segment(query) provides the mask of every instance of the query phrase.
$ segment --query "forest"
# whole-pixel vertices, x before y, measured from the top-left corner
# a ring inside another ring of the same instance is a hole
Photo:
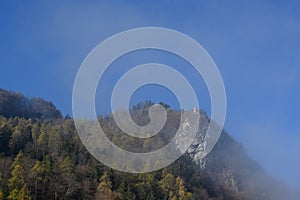
[[[117,171],[105,166],[90,155],[81,142],[75,128],[73,119],[67,115],[64,119],[61,114],[52,103],[39,99],[29,99],[19,94],[2,90],[0,96],[0,200],[5,199],[15,200],[40,199],[94,199],[113,200],[122,199],[126,200],[153,199],[161,200],[165,199],[176,200],[199,200],[272,199],[279,198],[273,191],[275,187],[282,195],[286,190],[263,171],[255,162],[248,158],[242,146],[235,141],[231,136],[224,132],[215,148],[207,158],[207,167],[203,169],[193,161],[188,153],[185,154],[173,164],[161,170],[149,173],[139,174],[134,174]],[[141,146],[145,148],[154,147],[158,148],[167,143],[172,136],[173,132],[171,128],[178,119],[180,112],[170,109],[167,105],[168,121],[162,132],[150,139],[135,139],[123,133],[114,122],[112,115],[104,116],[99,116],[99,121],[109,139],[117,145],[121,140],[123,144],[136,144],[123,147],[134,151],[135,146]],[[132,118],[140,124],[145,124],[149,119],[147,115],[148,109],[152,104],[151,100],[134,106],[131,111]],[[250,179],[256,177],[263,181],[257,183],[259,179]]]

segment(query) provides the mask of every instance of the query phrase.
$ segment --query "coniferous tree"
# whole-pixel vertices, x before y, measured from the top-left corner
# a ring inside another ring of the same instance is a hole
[[[25,181],[24,174],[24,168],[23,163],[24,159],[23,154],[21,151],[16,157],[12,165],[11,178],[9,179],[9,183],[8,185],[10,189],[10,192],[8,197],[6,198],[13,200],[20,200],[22,199],[27,200],[31,199],[30,194]]]

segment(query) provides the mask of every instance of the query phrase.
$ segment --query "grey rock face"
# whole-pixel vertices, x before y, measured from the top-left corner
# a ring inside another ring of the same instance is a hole
[[[204,169],[205,167],[204,151],[206,140],[205,140],[207,132],[209,125],[209,119],[205,112],[204,111],[200,111],[200,117],[198,129],[196,136],[192,144],[187,150],[187,152],[195,163],[200,166],[201,169]],[[184,121],[183,127],[186,127],[183,129],[185,130],[180,133],[176,142],[178,150],[179,149],[181,149],[181,145],[186,143],[185,138],[188,133],[189,129],[192,129],[197,127],[198,126],[193,126],[193,124],[191,124],[190,120],[186,119]]]
[[[204,111],[200,111],[200,115],[199,124],[198,128],[197,133],[192,143],[186,152],[187,152],[195,164],[200,167],[203,171],[206,167],[206,165],[208,160],[205,156],[205,145],[207,145],[207,141],[208,135],[207,135],[209,124],[210,126],[210,119],[206,114]],[[234,191],[238,191],[238,186],[231,169],[227,167],[222,170],[223,171],[218,172],[217,178],[220,180],[230,188]],[[189,131],[197,127],[192,124],[190,120],[186,119],[185,119],[183,125],[184,129],[180,134],[176,143],[179,150],[181,146],[185,144],[186,146],[186,137]]]

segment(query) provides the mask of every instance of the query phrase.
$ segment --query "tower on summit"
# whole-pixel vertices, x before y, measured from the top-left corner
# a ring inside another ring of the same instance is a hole
[[[194,106],[193,113],[197,113],[197,108],[198,107]]]

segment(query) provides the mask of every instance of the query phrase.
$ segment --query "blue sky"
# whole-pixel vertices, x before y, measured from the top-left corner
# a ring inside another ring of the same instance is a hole
[[[209,53],[217,65],[223,77],[226,89],[228,103],[225,129],[244,145],[251,156],[262,164],[269,173],[295,187],[299,187],[300,170],[300,130],[299,126],[300,114],[300,96],[298,92],[300,88],[300,12],[300,3],[296,1],[249,1],[242,3],[238,1],[169,1],[90,1],[85,4],[79,1],[52,1],[35,3],[31,1],[21,2],[13,4],[1,2],[0,11],[0,21],[1,25],[0,34],[1,41],[0,50],[0,66],[1,72],[0,87],[10,90],[21,92],[28,96],[40,96],[53,102],[64,114],[71,113],[71,104],[72,88],[76,73],[82,61],[97,44],[113,34],[132,28],[147,26],[156,26],[174,29],[184,33],[198,41]],[[140,56],[125,59],[122,65],[128,67],[133,63],[147,62],[153,59],[175,65],[180,69],[180,61],[176,62],[168,55],[160,55],[156,52],[144,53]],[[157,100],[161,97],[175,107],[176,101],[172,95],[160,88],[144,88],[148,95]],[[201,100],[200,105],[204,108],[209,110],[209,99],[203,83],[199,83],[198,87]],[[106,90],[113,86],[114,81],[122,71],[112,70],[109,78],[113,73],[115,78],[104,80]],[[106,112],[105,101],[101,102],[103,92],[98,94],[99,104],[99,110]],[[137,92],[136,99],[148,98],[146,94]],[[186,70],[186,75],[191,79],[195,78],[192,71]],[[159,89],[155,94],[150,92]]]

